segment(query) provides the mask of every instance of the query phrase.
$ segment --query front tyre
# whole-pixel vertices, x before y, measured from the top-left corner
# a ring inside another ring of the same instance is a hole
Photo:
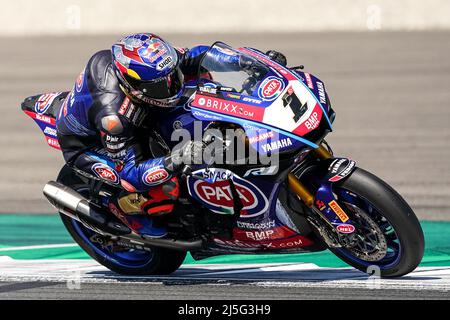
[[[419,222],[413,211],[401,196],[385,182],[372,174],[357,167],[354,172],[342,182],[333,185],[333,191],[337,195],[339,204],[348,212],[350,219],[355,220],[356,232],[360,232],[360,243],[354,242],[352,246],[344,246],[340,248],[329,248],[333,253],[350,265],[364,272],[374,271],[374,267],[379,268],[381,277],[399,277],[412,271],[418,266],[422,259],[424,251],[424,235]],[[367,238],[361,230],[366,230]]]

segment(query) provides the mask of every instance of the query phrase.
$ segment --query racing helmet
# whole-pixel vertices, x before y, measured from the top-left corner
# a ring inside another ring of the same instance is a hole
[[[115,72],[124,91],[132,100],[160,107],[172,107],[176,105],[182,95],[184,78],[179,66],[180,60],[175,48],[158,36],[150,33],[141,33],[126,36],[113,45],[111,50]]]

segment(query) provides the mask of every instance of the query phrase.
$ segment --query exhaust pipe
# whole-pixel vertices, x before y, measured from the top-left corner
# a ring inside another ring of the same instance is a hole
[[[117,236],[132,233],[131,229],[123,224],[109,219],[105,214],[99,213],[92,206],[87,199],[74,190],[68,187],[53,181],[49,181],[44,187],[43,192],[44,194],[51,204],[64,214],[82,223],[87,227],[101,234],[109,233]]]
[[[82,223],[87,227],[100,234],[116,236],[144,246],[152,246],[185,251],[199,249],[203,246],[203,240],[198,240],[190,241],[144,237],[137,235],[128,227],[122,223],[108,218],[106,214],[99,213],[87,199],[71,188],[54,181],[50,181],[43,187],[43,193],[50,203],[60,212]]]

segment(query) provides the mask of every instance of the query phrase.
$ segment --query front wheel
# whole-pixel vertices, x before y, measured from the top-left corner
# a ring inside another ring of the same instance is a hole
[[[357,167],[354,172],[343,181],[333,185],[333,191],[339,204],[345,211],[355,226],[355,231],[348,235],[339,235],[341,247],[329,247],[333,253],[348,264],[364,272],[371,273],[378,271],[381,277],[400,277],[412,271],[418,266],[422,259],[424,251],[424,236],[419,221],[410,207],[398,193],[386,183],[374,175]]]

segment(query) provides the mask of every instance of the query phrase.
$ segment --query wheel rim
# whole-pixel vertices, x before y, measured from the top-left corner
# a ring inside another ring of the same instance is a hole
[[[371,257],[363,260],[364,254],[358,254],[357,250],[364,251],[360,248],[365,248],[370,251],[370,246],[376,246],[377,235],[362,236],[361,242],[357,246],[358,249],[340,248],[333,249],[353,262],[367,267],[375,265],[382,269],[389,269],[396,266],[399,262],[402,254],[402,250],[400,240],[395,231],[392,225],[387,218],[383,216],[377,208],[373,204],[363,197],[343,188],[334,188],[339,200],[348,210],[351,215],[351,219],[355,221],[356,232],[365,233],[361,229],[373,233],[373,225],[368,225],[364,226],[364,220],[368,221],[367,218],[373,221],[376,225],[381,234],[378,234],[378,260]],[[362,219],[357,219],[358,211],[355,215],[355,210],[360,210],[359,214],[364,218]],[[364,243],[367,239],[368,243]],[[377,257],[376,252],[374,257]]]
[[[102,236],[86,227],[80,222],[74,219],[71,219],[72,226],[76,232],[87,245],[99,255],[111,262],[121,267],[128,268],[140,268],[144,267],[152,262],[155,254],[151,251],[138,250],[136,249],[123,248],[123,251],[113,251],[114,245],[105,245],[92,240],[95,235]],[[76,191],[85,196],[89,195],[89,190],[86,186],[81,188],[77,188]]]

